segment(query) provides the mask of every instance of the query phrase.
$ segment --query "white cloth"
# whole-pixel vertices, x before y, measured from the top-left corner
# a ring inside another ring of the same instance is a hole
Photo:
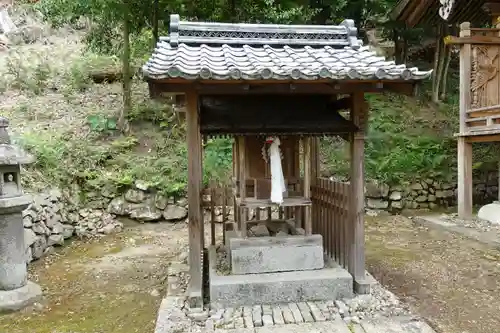
[[[282,167],[280,149],[280,140],[276,136],[270,146],[269,151],[270,159],[271,181],[271,197],[270,199],[272,203],[281,204],[283,203],[283,193],[287,191],[286,187]]]

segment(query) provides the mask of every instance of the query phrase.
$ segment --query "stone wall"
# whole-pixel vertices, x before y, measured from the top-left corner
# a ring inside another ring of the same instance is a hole
[[[104,210],[83,208],[85,209],[70,208],[63,196],[61,191],[57,189],[53,189],[46,193],[37,194],[33,195],[33,202],[22,212],[22,217],[24,228],[25,250],[27,262],[30,262],[54,251],[54,248],[65,244],[65,241],[74,236],[82,238],[95,236],[99,234],[108,234],[121,231],[123,225],[119,222],[110,214]]]
[[[426,179],[404,186],[390,186],[372,181],[367,181],[365,188],[366,208],[378,210],[387,210],[397,212],[403,209],[420,209],[425,208],[434,209],[440,207],[450,207],[456,205],[457,195],[457,183],[451,183],[441,182],[431,179]],[[498,170],[491,171],[479,171],[474,174],[474,204],[483,204],[490,203],[498,199]]]
[[[126,191],[124,194],[114,198],[108,205],[107,211],[112,214],[120,216],[125,216],[143,222],[155,222],[164,221],[175,222],[185,220],[188,214],[187,207],[187,199],[184,198],[177,200],[173,198],[168,198],[157,192],[141,182],[136,182],[134,186]]]

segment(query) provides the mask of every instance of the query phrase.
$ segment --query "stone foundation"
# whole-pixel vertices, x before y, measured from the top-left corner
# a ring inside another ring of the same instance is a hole
[[[227,241],[232,274],[245,274],[266,273],[295,271],[316,270],[324,267],[323,242],[321,235],[299,236],[292,236],[286,235],[279,237],[259,237],[241,238],[236,232],[232,234],[230,233]]]
[[[348,298],[353,296],[353,281],[350,273],[330,261],[326,268],[314,270],[269,273],[223,276],[218,274],[216,268],[217,256],[215,247],[209,247],[209,256],[210,301],[213,305],[230,307],[259,304],[290,303],[297,302],[331,300],[342,298]],[[289,252],[288,256],[293,257]]]

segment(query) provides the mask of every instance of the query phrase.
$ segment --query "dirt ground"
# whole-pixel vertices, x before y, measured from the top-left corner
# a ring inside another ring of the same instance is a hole
[[[17,333],[116,333],[153,332],[157,313],[161,299],[165,293],[165,281],[169,262],[183,256],[187,248],[186,225],[161,223],[157,224],[140,224],[129,221],[125,230],[122,234],[108,236],[98,241],[83,243],[75,240],[70,246],[62,248],[58,253],[36,262],[30,268],[31,280],[40,284],[44,291],[45,301],[33,308],[21,313],[0,316],[0,332]]]
[[[464,237],[447,232],[414,226],[411,220],[402,216],[367,218],[366,249],[368,270],[372,272],[378,280],[412,306],[413,310],[427,319],[438,332],[447,333],[487,333],[500,332],[500,319],[498,312],[500,305],[500,253],[496,250]]]

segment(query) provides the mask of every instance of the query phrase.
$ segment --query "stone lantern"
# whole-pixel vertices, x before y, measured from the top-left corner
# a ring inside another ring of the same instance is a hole
[[[21,185],[20,177],[21,165],[33,162],[33,158],[18,147],[12,144],[7,130],[9,123],[6,118],[0,117],[0,312],[14,311],[19,310],[35,302],[41,295],[41,289],[38,285],[27,280],[27,265],[25,253],[24,229],[22,219],[22,211],[28,207],[32,200],[31,196],[24,194]]]

